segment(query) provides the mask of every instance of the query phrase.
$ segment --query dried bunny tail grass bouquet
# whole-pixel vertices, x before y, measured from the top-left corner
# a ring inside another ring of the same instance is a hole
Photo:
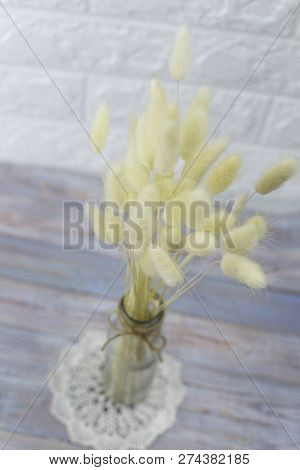
[[[147,102],[144,111],[138,116],[131,119],[129,127],[128,146],[123,159],[111,167],[105,178],[105,200],[113,204],[105,214],[98,208],[90,207],[90,215],[96,236],[106,243],[118,245],[128,260],[124,300],[125,306],[132,317],[138,320],[149,320],[192,286],[196,284],[218,265],[225,275],[253,289],[263,289],[267,284],[266,276],[259,264],[248,258],[249,254],[262,240],[267,230],[266,220],[260,214],[241,222],[243,212],[250,198],[256,193],[262,195],[272,192],[294,175],[297,169],[295,160],[291,158],[283,159],[266,170],[254,185],[255,191],[251,195],[241,194],[236,198],[231,212],[216,209],[214,198],[228,188],[238,175],[242,162],[240,155],[227,155],[219,160],[228,147],[228,138],[220,137],[208,143],[208,112],[211,98],[209,89],[203,87],[199,89],[185,114],[181,116],[178,107],[179,82],[186,78],[190,62],[190,39],[187,27],[183,26],[176,35],[169,63],[169,72],[178,85],[176,101],[169,101],[158,77],[151,80]],[[97,153],[101,153],[108,133],[109,119],[107,107],[103,105],[99,108],[91,132],[91,146]],[[191,263],[209,257],[211,260],[200,273],[191,276]]]

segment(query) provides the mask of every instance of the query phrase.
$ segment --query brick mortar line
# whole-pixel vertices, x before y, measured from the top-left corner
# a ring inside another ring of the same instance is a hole
[[[76,127],[76,126],[71,117],[69,118],[63,116],[55,118],[45,117],[40,115],[36,116],[24,113],[25,114],[20,114],[16,118],[14,111],[2,113],[0,110],[0,121],[5,122],[14,121],[14,125],[24,122],[41,123],[41,122],[52,125],[60,128],[62,123],[66,124],[69,130]],[[243,146],[248,147],[250,153],[252,149],[258,151],[261,149],[262,151],[267,150],[278,153],[283,152],[286,154],[299,155],[299,149],[295,147],[289,147],[279,144],[275,146],[271,145],[267,142],[262,142],[260,137],[254,140],[258,142],[257,144],[252,141],[244,140],[235,140],[230,144],[233,146]],[[126,126],[123,127],[117,124],[111,126],[111,128],[117,133],[122,132],[126,132]],[[4,155],[4,153],[1,149],[0,156],[1,161],[1,154]],[[86,117],[80,116],[83,120]],[[245,152],[249,152],[246,147]],[[88,149],[88,141],[87,143],[87,151]]]
[[[43,122],[52,125],[50,124],[60,127],[63,122],[71,129],[76,127],[76,125],[71,117],[69,118],[65,116],[59,117],[51,117],[39,115],[34,116],[34,115],[26,113],[22,114],[20,112],[16,118],[15,111],[8,111],[2,112],[0,109],[0,121],[8,122],[13,120],[15,124],[19,123],[31,121],[33,123],[39,123]],[[231,146],[239,145],[237,146],[244,145],[253,149],[259,150],[260,148],[264,149],[269,149],[270,151],[274,151],[278,150],[287,153],[299,154],[299,150],[298,147],[292,147],[276,144],[275,146],[271,145],[267,142],[265,143],[261,141],[261,137],[258,138],[254,140],[258,142],[257,144],[252,141],[244,140],[235,140],[231,142]],[[127,130],[126,124],[128,124],[129,116],[125,123],[123,127],[115,123],[110,127],[117,133],[122,132]],[[80,111],[84,113],[81,117],[84,121],[87,121],[85,114],[86,114],[85,110],[80,109]],[[267,113],[267,117],[269,120],[268,113]]]
[[[107,79],[119,80],[121,82],[122,80],[136,82],[144,85],[146,93],[151,76],[141,76],[139,77],[127,75],[122,75],[122,77],[116,73],[98,72],[82,72],[75,70],[70,71],[66,69],[61,69],[54,67],[47,67],[53,74],[62,75],[62,78],[74,78],[80,80],[87,80],[87,89],[91,80],[95,80],[101,76]],[[294,102],[298,100],[300,105],[300,92],[298,97],[293,94],[286,94],[271,92],[266,92],[258,90],[245,90],[242,96],[249,97],[253,97],[269,99],[276,98]],[[23,73],[29,73],[34,70],[42,76],[43,74],[39,66],[33,64],[28,65],[24,64],[11,64],[0,59],[0,75],[2,70],[7,71],[19,70]],[[237,90],[237,88],[227,88],[211,85],[204,81],[198,84],[187,81],[181,85],[195,91],[202,86],[209,86],[213,92],[214,90],[230,94],[234,94]],[[176,87],[175,82],[171,80],[161,79],[161,83],[167,87],[171,86]]]
[[[3,62],[0,57],[0,74],[2,71],[7,72],[13,72],[18,70],[22,73],[26,74],[32,73],[33,70],[40,73],[38,75],[44,76],[47,80],[47,77],[43,71],[38,65],[32,64],[25,64],[9,63],[4,60]],[[87,75],[82,72],[74,70],[70,71],[66,69],[61,69],[50,67],[52,68],[48,68],[55,74],[60,75],[64,78],[71,78],[82,79]],[[49,77],[48,80],[49,82]]]
[[[172,25],[172,23],[153,22],[149,22],[141,20],[136,20],[129,17],[124,18],[116,16],[102,16],[94,12],[85,12],[87,11],[77,12],[61,10],[57,11],[49,9],[32,7],[18,7],[14,6],[9,8],[9,13],[20,12],[26,13],[34,11],[42,15],[46,13],[55,16],[65,17],[67,18],[71,16],[75,18],[80,18],[83,20],[91,20],[91,19],[102,22],[102,24],[123,23],[126,19],[126,24],[130,25],[143,26],[147,25],[151,30],[155,30],[155,27],[163,28],[167,31],[174,34],[177,30],[180,23]],[[233,34],[248,37],[253,39],[253,36],[266,39],[267,40],[274,37],[274,33],[264,33],[252,32],[239,29],[224,29],[218,25],[211,27],[203,25],[197,26],[189,23],[189,29],[197,33],[198,35],[199,30],[215,32],[220,32],[221,34],[230,36]],[[295,45],[299,45],[300,39],[293,35],[294,36],[282,36],[280,42],[290,42]],[[170,45],[173,38],[171,35],[170,40]],[[284,16],[281,20],[284,21]]]
[[[223,26],[216,24],[215,26],[211,26],[200,23],[198,27],[195,23],[189,24],[191,23],[186,22],[188,25],[190,30],[198,31],[200,27],[201,29],[209,31],[217,31],[223,33],[240,33],[246,36],[257,37],[258,35],[269,39],[274,36],[274,32],[266,33],[262,33],[259,31],[253,31],[240,28],[235,28],[229,25],[230,23]],[[173,24],[176,29],[182,24],[182,21],[177,23],[171,22],[164,22],[148,21],[143,19],[139,19],[133,20],[128,17],[123,17],[115,15],[107,15],[107,14],[103,17],[101,17],[101,14],[91,10],[89,16],[95,15],[94,18],[100,18],[104,18],[110,20],[116,20],[121,22],[125,20],[129,22],[136,23],[151,25],[167,26],[172,27]],[[287,36],[287,34],[281,39],[292,39],[296,41],[296,42],[300,42],[300,37],[298,38],[295,32],[295,26]]]

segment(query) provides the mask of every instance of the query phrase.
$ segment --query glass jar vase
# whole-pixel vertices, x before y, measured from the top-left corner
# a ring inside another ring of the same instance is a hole
[[[111,317],[110,326],[108,333],[108,340],[105,347],[106,355],[104,373],[105,386],[107,395],[113,402],[122,403],[128,406],[132,406],[145,399],[153,378],[157,364],[160,358],[160,351],[164,346],[165,340],[161,333],[161,327],[164,315],[163,310],[149,320],[144,321],[133,319],[124,308],[124,299],[122,298],[119,303],[117,312]]]

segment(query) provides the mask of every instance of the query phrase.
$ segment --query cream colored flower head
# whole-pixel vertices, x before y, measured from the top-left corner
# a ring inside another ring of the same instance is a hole
[[[185,24],[175,35],[169,62],[169,73],[176,82],[173,93],[166,91],[163,84],[157,76],[151,80],[145,105],[130,121],[127,147],[118,163],[111,164],[105,178],[105,199],[115,203],[117,210],[103,222],[103,214],[95,209],[89,215],[97,237],[105,242],[118,244],[121,251],[126,253],[129,266],[128,279],[132,280],[127,287],[131,300],[138,294],[141,303],[145,289],[151,295],[156,295],[156,290],[174,288],[181,292],[188,287],[185,275],[190,274],[192,261],[202,262],[202,258],[211,258],[224,275],[253,289],[261,289],[266,286],[267,277],[259,263],[252,260],[252,253],[263,241],[268,228],[265,218],[261,215],[250,216],[245,214],[249,199],[272,193],[296,173],[298,166],[294,158],[285,158],[266,169],[257,180],[251,193],[248,188],[235,197],[232,210],[216,207],[217,198],[226,191],[232,191],[234,181],[238,178],[242,162],[241,156],[228,151],[230,140],[223,136],[212,137],[209,118],[211,95],[209,88],[200,87],[183,114],[181,104],[181,83],[188,75],[190,64],[190,34]],[[106,143],[109,126],[109,113],[106,105],[102,105],[98,110],[91,129],[90,143],[93,150],[100,154]],[[136,217],[129,207],[133,201],[141,211],[141,217]],[[116,229],[112,236],[108,226],[113,224]],[[126,245],[126,240],[130,240],[131,248]],[[137,313],[141,305],[136,305]]]

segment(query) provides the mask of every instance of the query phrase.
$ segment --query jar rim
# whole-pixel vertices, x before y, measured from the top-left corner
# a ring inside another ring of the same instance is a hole
[[[125,308],[124,303],[124,298],[125,296],[123,295],[120,300],[119,303],[119,307],[122,313],[128,320],[137,325],[143,326],[146,327],[152,327],[161,322],[164,316],[165,310],[162,310],[149,320],[139,320],[134,318],[129,314]],[[159,299],[159,304],[162,305],[163,303],[163,299],[157,295]]]

